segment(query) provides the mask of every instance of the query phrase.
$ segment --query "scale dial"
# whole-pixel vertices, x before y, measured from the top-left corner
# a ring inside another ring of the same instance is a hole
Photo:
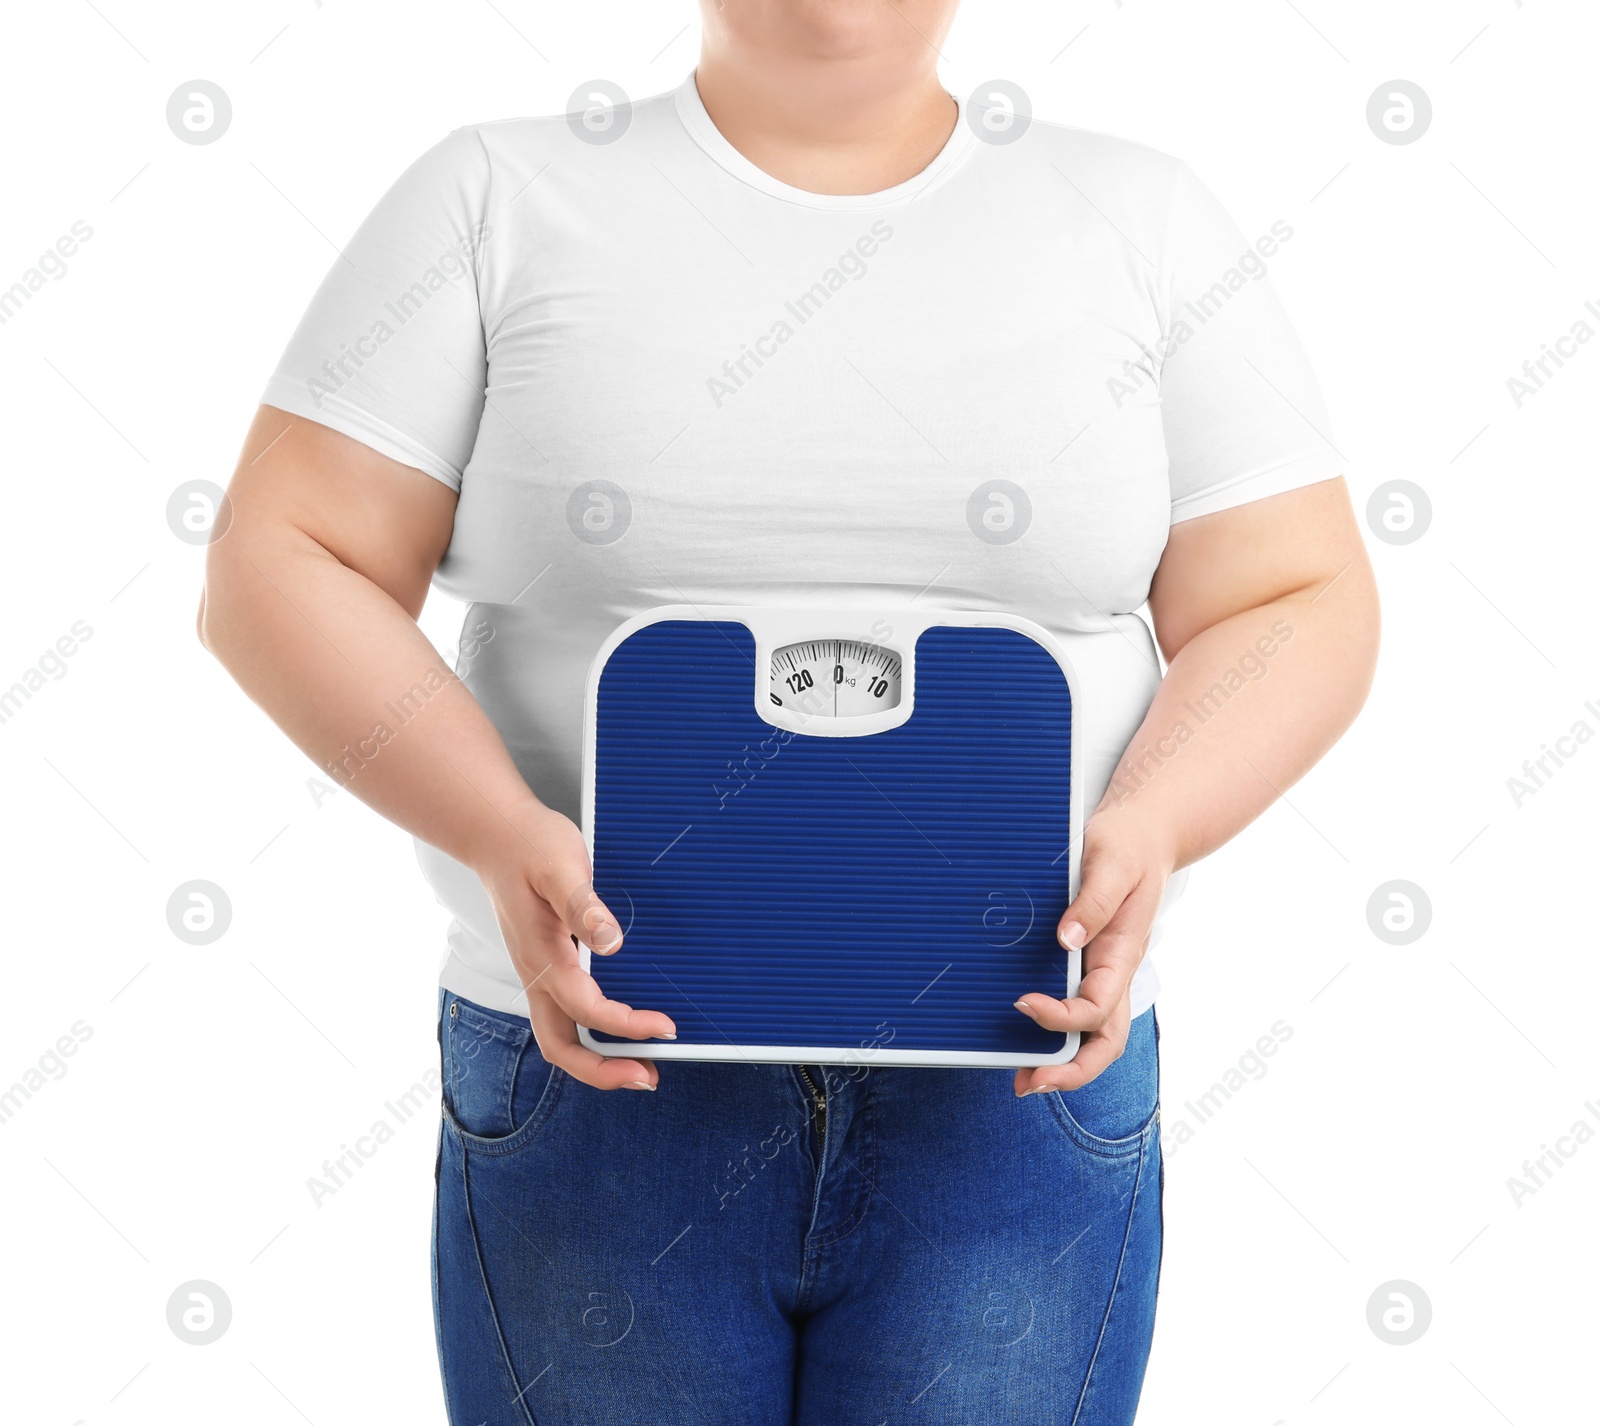
[[[808,716],[849,718],[881,712],[899,705],[902,693],[902,666],[900,656],[891,649],[855,640],[819,639],[786,645],[773,651],[769,676],[769,696],[772,704]]]

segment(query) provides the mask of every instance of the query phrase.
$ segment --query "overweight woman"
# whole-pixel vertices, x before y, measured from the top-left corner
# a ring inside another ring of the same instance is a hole
[[[210,549],[200,626],[203,643],[325,773],[416,837],[424,875],[453,915],[439,991],[444,1097],[434,1241],[435,1312],[446,1399],[455,1426],[513,1423],[961,1423],[1104,1426],[1133,1420],[1151,1339],[1162,1238],[1152,935],[1177,873],[1235,835],[1326,752],[1363,703],[1378,644],[1376,594],[1316,384],[1264,273],[1290,229],[1241,233],[1183,162],[1132,143],[1024,118],[993,85],[966,101],[943,90],[935,63],[958,0],[704,0],[699,66],[674,91],[626,107],[462,126],[420,157],[388,191],[327,275],[271,380],[231,485],[232,526]],[[1079,895],[1059,916],[1059,942],[1084,951],[1079,994],[1022,993],[1015,1013],[1083,1038],[1073,1062],[1020,1070],[804,1067],[601,1057],[579,1040],[578,1025],[645,1043],[674,1036],[667,1015],[604,997],[575,947],[628,956],[617,914],[596,895],[580,826],[580,730],[590,661],[620,623],[660,605],[810,604],[998,610],[1061,632],[1125,641],[1128,659],[1154,658],[1126,616],[1146,605],[1168,669],[1136,732],[1093,770]],[[469,606],[452,668],[415,623],[431,583]]]

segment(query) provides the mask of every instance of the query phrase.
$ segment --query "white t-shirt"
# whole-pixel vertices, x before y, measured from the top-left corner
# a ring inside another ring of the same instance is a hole
[[[623,620],[660,605],[883,605],[1009,611],[1052,629],[1127,639],[1147,593],[1171,524],[1341,474],[1317,384],[1264,273],[1288,226],[1248,241],[1182,162],[1133,143],[1035,120],[1015,142],[997,143],[964,105],[945,147],[917,177],[874,195],[816,195],[779,182],[744,159],[710,122],[692,78],[597,130],[563,114],[455,129],[399,177],[332,266],[267,385],[263,401],[338,430],[461,491],[452,540],[434,583],[468,604],[458,669],[542,801],[579,821],[581,728],[587,671],[602,642]],[[486,894],[468,868],[419,842],[422,869],[453,918],[441,980],[446,989],[497,1007],[525,1004]],[[1085,771],[1085,808],[1095,806],[1114,770],[1116,749]],[[1153,1003],[1158,982],[1148,959],[1133,985],[1134,1013]]]

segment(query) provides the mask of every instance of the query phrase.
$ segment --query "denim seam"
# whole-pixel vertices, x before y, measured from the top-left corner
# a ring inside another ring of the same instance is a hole
[[[1157,1193],[1158,1197],[1158,1224],[1157,1293],[1159,1297],[1160,1274],[1164,1259],[1165,1233],[1165,1210],[1164,1189],[1165,1159],[1158,1134],[1154,1144],[1158,1165]],[[1152,1024],[1154,1032],[1158,1096],[1158,1111],[1160,1099],[1160,1032],[1159,1019],[1154,1006],[1151,1006]],[[1159,1125],[1159,1112],[1156,1120]]]
[[[861,1226],[870,1210],[876,1190],[874,1173],[875,1167],[873,1120],[876,1113],[876,1079],[868,1080],[858,1117],[861,1126],[862,1164],[858,1164],[844,1155],[841,1148],[838,1161],[849,1166],[867,1187],[858,1210],[848,1222],[835,1227],[824,1237],[817,1240],[815,1246],[819,1249],[833,1246],[847,1238]]]
[[[436,1346],[442,1381],[445,1375],[443,1320],[441,1305],[439,1274],[440,1203],[439,1182],[441,1173],[444,1142],[444,1126],[441,1120],[436,1139],[435,1190],[432,1217],[432,1239],[430,1247],[430,1271],[432,1303],[434,1316]],[[447,1421],[449,1416],[448,1392],[446,1392]]]
[[[512,1034],[529,1031],[530,1026],[526,1016],[496,1010],[451,992],[444,992],[459,1005],[458,1015],[488,1024],[496,1030]]]
[[[1146,1151],[1141,1147],[1134,1183],[1129,1198],[1129,1206],[1115,1274],[1102,1321],[1069,1426],[1075,1426],[1088,1399],[1095,1366],[1108,1329],[1115,1304],[1135,1219],[1140,1188],[1144,1177]]]
[[[1062,1101],[1062,1091],[1048,1091],[1049,1108],[1061,1131],[1074,1143],[1086,1152],[1108,1160],[1130,1159],[1143,1152],[1151,1133],[1159,1123],[1160,1108],[1158,1088],[1157,1102],[1149,1117],[1135,1132],[1120,1139],[1106,1139],[1093,1135],[1079,1124]]]
[[[817,1136],[817,1142],[813,1150],[812,1139],[814,1131],[814,1107],[796,1068],[792,1067],[790,1075],[803,1107],[807,1152],[813,1155],[815,1173],[810,1214],[802,1241],[801,1263],[796,1285],[794,1309],[796,1313],[804,1311],[818,1275],[818,1245],[813,1241],[812,1233],[821,1211],[827,1159],[826,1135]]]
[[[521,1059],[521,1050],[519,1049],[513,1054],[506,1057],[496,1088],[496,1102],[504,1105],[506,1134],[514,1132],[518,1126],[512,1120],[514,1090],[517,1067]]]
[[[538,1105],[530,1119],[512,1134],[501,1138],[487,1138],[471,1134],[455,1118],[448,1106],[444,1106],[444,1117],[468,1153],[492,1156],[500,1156],[514,1153],[525,1147],[539,1132],[548,1120],[562,1094],[568,1076],[558,1067],[552,1066],[551,1076]]]
[[[482,1064],[481,1049],[490,1040],[514,1050],[499,1072],[499,1082],[492,1087],[491,1102],[503,1103],[505,1107],[506,1134],[498,1137],[510,1137],[520,1126],[513,1120],[515,1087],[518,1070],[529,1045],[535,1043],[530,1029],[487,1014],[458,999],[456,1015],[449,1017],[449,1027],[441,1031],[441,1042],[446,1052],[444,1056],[445,1082],[450,1095],[454,1098],[458,1089]],[[463,1054],[462,1034],[472,1034],[473,1055]]]
[[[506,1120],[508,1133],[513,1133],[520,1127],[516,1118],[516,1093],[522,1069],[530,1053],[536,1055],[542,1060],[535,1037],[530,1033],[510,1063],[504,1088],[506,1108]],[[556,1066],[549,1065],[550,1072],[540,1090],[540,1101],[549,1086],[549,1079],[553,1076]],[[537,1101],[533,1109],[537,1112],[538,1106]]]
[[[513,1401],[520,1409],[527,1426],[539,1426],[525,1398],[527,1388],[519,1387],[516,1371],[512,1363],[501,1325],[499,1311],[494,1299],[483,1258],[472,1200],[469,1169],[470,1160],[463,1154],[462,1165],[462,1199],[483,1289],[507,1378],[514,1390]]]
[[[531,1035],[531,1026],[526,1022],[517,1022],[491,1015],[471,1003],[457,999],[458,1012],[455,1018],[455,1024],[470,1023],[475,1033],[514,1044]]]

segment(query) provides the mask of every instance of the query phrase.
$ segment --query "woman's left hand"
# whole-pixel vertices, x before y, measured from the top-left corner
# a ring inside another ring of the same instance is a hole
[[[1046,1091],[1078,1089],[1099,1075],[1124,1052],[1130,1027],[1129,987],[1144,954],[1165,886],[1174,868],[1172,854],[1124,809],[1112,806],[1096,813],[1086,825],[1079,894],[1062,915],[1056,937],[1065,949],[1083,948],[1082,974],[1077,996],[1063,1000],[1032,992],[1017,1001],[1017,1009],[1051,1031],[1082,1033],[1077,1055],[1068,1063],[1018,1069],[1014,1089],[1019,1096]]]

